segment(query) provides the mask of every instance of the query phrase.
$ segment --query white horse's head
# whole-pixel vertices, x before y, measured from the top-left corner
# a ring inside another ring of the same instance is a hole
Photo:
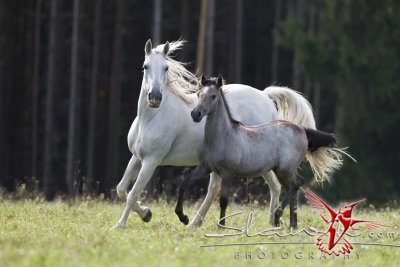
[[[152,48],[152,44],[150,38],[145,45],[145,58],[143,66],[144,75],[143,80],[144,89],[147,90],[147,95],[148,103],[149,107],[155,108],[159,108],[162,98],[162,93],[164,88],[167,81],[167,74],[169,67],[167,59],[168,52],[170,47],[168,41],[164,45],[162,51],[157,50]]]
[[[172,93],[180,98],[187,104],[192,104],[195,99],[190,94],[198,91],[199,87],[198,79],[189,71],[185,67],[184,63],[174,60],[172,57],[175,52],[182,48],[185,42],[184,40],[179,40],[159,45],[153,48],[151,40],[147,40],[145,47],[145,59],[143,65],[144,74],[142,84],[142,93],[147,94],[148,105],[153,108],[159,108],[160,106],[164,90],[168,90]]]

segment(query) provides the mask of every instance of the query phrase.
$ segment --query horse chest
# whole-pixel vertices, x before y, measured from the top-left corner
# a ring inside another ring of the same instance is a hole
[[[156,156],[157,152],[161,155],[166,153],[170,147],[171,139],[168,135],[167,131],[163,131],[163,127],[154,127],[158,124],[155,123],[151,124],[139,124],[138,132],[134,144],[134,149],[133,154],[140,159],[142,159],[149,155],[153,155]]]
[[[215,172],[220,173],[231,168],[231,166],[236,164],[237,158],[235,154],[230,154],[228,150],[224,147],[216,145],[207,145],[203,144],[200,148],[199,153],[199,160],[202,166],[206,168]]]

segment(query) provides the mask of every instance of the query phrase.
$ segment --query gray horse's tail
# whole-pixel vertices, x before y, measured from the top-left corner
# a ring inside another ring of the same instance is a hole
[[[316,129],[315,121],[310,103],[299,93],[287,87],[271,86],[263,90],[274,102],[278,111],[278,119],[282,120],[286,120],[310,129]],[[307,153],[306,157],[314,173],[315,180],[319,182],[326,181],[324,180],[330,181],[330,177],[334,171],[340,169],[343,164],[343,160],[342,158],[343,154],[352,157],[347,153],[345,148],[336,148],[323,146],[312,152],[310,151]]]
[[[318,148],[323,147],[331,147],[335,145],[336,145],[337,141],[336,136],[335,138],[334,134],[328,133],[322,131],[306,128],[304,128],[308,141],[308,149],[312,152],[316,151]]]

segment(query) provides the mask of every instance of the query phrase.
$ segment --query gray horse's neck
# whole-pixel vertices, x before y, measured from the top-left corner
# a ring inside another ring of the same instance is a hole
[[[215,146],[221,139],[225,139],[229,137],[233,132],[234,125],[239,123],[232,118],[228,107],[225,100],[221,94],[221,96],[218,101],[215,111],[207,116],[205,128],[205,132],[204,141],[209,145]]]

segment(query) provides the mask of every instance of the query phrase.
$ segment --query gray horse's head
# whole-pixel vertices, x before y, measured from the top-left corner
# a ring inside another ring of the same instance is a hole
[[[201,77],[201,83],[202,89],[198,93],[198,103],[196,107],[192,110],[191,115],[194,122],[200,122],[204,116],[208,115],[214,111],[218,103],[219,99],[221,95],[220,87],[224,84],[221,74],[216,79],[215,77],[208,79],[203,75]]]
[[[155,108],[159,108],[162,98],[162,92],[167,80],[168,64],[166,57],[168,54],[170,46],[169,47],[169,42],[165,42],[162,52],[159,52],[153,49],[152,44],[150,38],[145,45],[145,58],[143,66],[143,83],[144,87],[142,86],[147,92],[147,98],[149,107]]]

